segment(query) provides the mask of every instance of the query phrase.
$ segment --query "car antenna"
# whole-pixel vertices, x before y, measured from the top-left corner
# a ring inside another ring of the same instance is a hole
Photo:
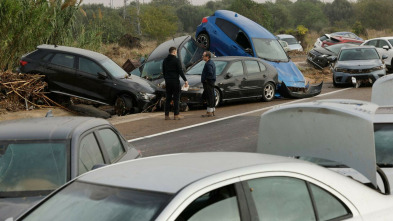
[[[48,111],[45,116],[46,117],[54,117],[53,112],[52,114],[52,110],[48,110]]]

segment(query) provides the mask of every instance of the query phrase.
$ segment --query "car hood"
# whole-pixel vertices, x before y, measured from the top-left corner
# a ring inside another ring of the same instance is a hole
[[[378,107],[378,105],[363,101],[349,100],[321,100],[319,101],[287,105],[278,107],[262,114],[260,121],[257,152],[262,153],[286,156],[299,156],[319,158],[334,161],[348,166],[356,170],[366,177],[373,185],[377,186],[376,171],[376,158],[374,137],[373,116]]]
[[[266,60],[265,61],[273,66],[277,69],[278,75],[278,80],[284,82],[287,87],[294,87],[305,88],[306,86],[304,76],[292,61],[284,62],[274,62]]]
[[[128,78],[122,78],[118,80],[128,85],[134,89],[139,92],[154,93],[157,89],[157,88],[153,83],[149,81],[134,75],[133,75]]]
[[[313,49],[310,51],[315,51],[316,53],[314,54],[318,54],[319,52],[319,54],[328,55],[336,55],[336,54],[326,49],[321,47],[318,47]]]
[[[366,69],[375,67],[383,65],[382,64],[382,62],[380,60],[376,59],[372,60],[365,60],[347,61],[338,61],[335,66],[336,67],[344,68],[349,69]]]
[[[0,220],[6,220],[6,219],[11,217],[16,218],[23,213],[28,209],[37,203],[42,199],[45,198],[42,196],[38,196],[40,197],[31,197],[11,198],[1,198],[0,201]]]

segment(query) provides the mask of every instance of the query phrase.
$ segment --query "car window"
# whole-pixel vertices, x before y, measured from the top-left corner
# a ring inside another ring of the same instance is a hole
[[[310,184],[311,189],[316,208],[318,212],[319,221],[320,220],[328,220],[340,218],[345,217],[351,215],[348,208],[342,202],[332,195],[326,191],[316,185]]]
[[[187,51],[188,50],[184,47],[183,46],[180,52],[181,58],[183,65],[187,66],[191,60],[192,58],[192,54]]]
[[[162,66],[164,58],[159,60],[156,60],[150,61],[144,64],[144,67],[141,76],[142,78],[151,79],[156,79],[162,76]]]
[[[185,47],[192,55],[195,54],[196,50],[197,50],[197,46],[195,41],[193,39],[189,41],[184,45],[184,49]]]
[[[248,185],[249,185],[251,194],[256,206],[257,212],[260,220],[316,220],[312,203],[307,187],[306,182],[299,179],[284,177],[268,177],[266,178],[261,178],[247,181]]]
[[[223,19],[217,18],[215,23],[227,36],[233,40],[235,40],[239,31],[239,28],[235,25],[230,22],[227,21]]]
[[[75,56],[71,55],[58,53],[59,54],[54,54],[56,55],[52,58],[51,63],[66,67],[71,68],[75,67],[74,66]]]
[[[378,44],[378,48],[382,48],[384,46],[389,46],[388,42],[384,40],[379,40]]]
[[[109,157],[111,163],[115,162],[125,151],[121,141],[119,137],[113,130],[109,129],[102,129],[97,131],[103,142],[104,146],[104,147],[108,153]]]
[[[259,65],[262,72],[266,70],[266,66],[261,62],[258,62]]]
[[[243,66],[241,61],[237,61],[237,62],[232,63],[230,67],[228,68],[227,73],[231,73],[234,76],[243,76],[244,71],[243,70]]]
[[[286,41],[289,45],[298,44],[298,41],[294,38],[286,38],[282,39],[282,40]]]
[[[246,35],[243,31],[239,29],[239,30],[236,37],[235,42],[239,45],[244,49],[251,49],[251,45],[249,40]]]
[[[115,221],[133,220],[142,221],[148,221],[153,220],[168,203],[173,196],[169,194],[148,191],[144,191],[86,183],[76,181],[61,190],[39,206],[29,214],[22,220],[58,221],[81,220],[108,221],[106,220]]]
[[[47,143],[38,142],[36,143],[14,143],[8,144],[6,143],[0,144],[0,199],[5,194],[12,194],[9,196],[18,197],[22,197],[27,191],[38,191],[53,190],[64,184],[67,180],[67,153],[65,142],[53,143],[55,142]]]
[[[100,64],[108,71],[110,75],[116,78],[123,78],[129,75],[128,74],[123,68],[122,68],[118,65],[112,60],[108,58],[107,59],[100,61]]]
[[[191,75],[201,75],[205,64],[205,61],[202,60],[191,68],[186,74]],[[216,69],[216,76],[221,75],[221,74],[228,63],[229,62],[223,61],[212,61],[215,63]]]
[[[245,61],[245,63],[247,70],[248,74],[259,73],[260,71],[260,69],[257,61]]]
[[[82,58],[79,58],[79,70],[85,72],[96,75],[98,75],[99,72],[105,72],[98,64],[93,61],[89,59],[84,58],[80,57]]]
[[[53,53],[50,53],[46,55],[42,58],[42,60],[47,61],[49,61],[53,55]]]
[[[260,39],[254,38],[252,40],[254,44],[256,55],[261,58],[264,59],[276,61],[276,60],[283,61],[288,61],[288,58],[286,53],[280,44],[278,40],[274,39]]]
[[[328,39],[328,37],[324,35],[319,38],[320,41],[324,41],[324,40]]]
[[[240,216],[237,197],[235,189],[233,185],[229,185],[212,191],[201,196],[189,205],[187,207],[177,218],[176,221],[181,221],[186,220],[190,221],[203,220],[220,220],[224,221],[229,220],[233,221],[240,220]]]
[[[375,46],[376,48],[378,41],[379,40],[371,40],[366,43],[364,44],[366,45]]]
[[[393,45],[393,39],[390,39],[388,40],[391,45]]]
[[[80,143],[79,148],[79,160],[78,173],[79,175],[91,170],[92,169],[94,165],[100,164],[104,164],[104,161],[103,156],[100,149],[97,141],[93,133],[91,133],[84,137],[83,137]]]
[[[381,167],[393,165],[393,124],[375,124],[374,127],[374,131],[375,143],[377,164]]]

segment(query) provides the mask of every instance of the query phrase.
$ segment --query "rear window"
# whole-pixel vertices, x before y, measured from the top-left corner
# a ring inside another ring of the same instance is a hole
[[[0,197],[23,196],[34,195],[34,191],[51,191],[64,184],[67,180],[67,161],[66,146],[65,142],[59,142],[57,143],[22,143],[0,144]]]
[[[66,67],[71,68],[75,67],[74,66],[75,56],[66,54],[62,54],[60,53],[58,54],[57,54],[52,58],[51,63]]]

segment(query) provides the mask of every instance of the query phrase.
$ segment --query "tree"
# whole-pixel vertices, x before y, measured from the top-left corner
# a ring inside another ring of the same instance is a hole
[[[169,36],[173,36],[176,32],[178,28],[178,19],[175,13],[174,8],[170,6],[166,6],[156,7],[152,5],[147,5],[141,9],[141,23],[142,31],[149,36],[154,39],[161,41]]]
[[[347,0],[335,0],[331,3],[327,3],[324,8],[325,8],[324,11],[328,19],[329,19],[330,25],[335,25],[336,23],[345,22],[349,25],[349,24],[353,24],[354,16],[354,12],[353,5]]]
[[[259,4],[251,0],[234,0],[231,5],[229,9],[229,10],[234,11],[246,17],[263,26],[268,30],[272,30],[272,17],[271,15],[263,4]]]
[[[355,11],[357,20],[361,22],[362,25],[366,28],[371,28],[379,30],[389,27],[393,27],[393,21],[390,16],[393,8],[393,1],[389,0],[359,0],[355,7]]]
[[[323,3],[318,0],[299,0],[294,3],[292,8],[291,9],[291,16],[293,19],[295,24],[300,25],[304,25],[304,26],[314,30],[319,31],[323,28],[328,26],[328,20],[323,12],[322,7],[323,7]]]

